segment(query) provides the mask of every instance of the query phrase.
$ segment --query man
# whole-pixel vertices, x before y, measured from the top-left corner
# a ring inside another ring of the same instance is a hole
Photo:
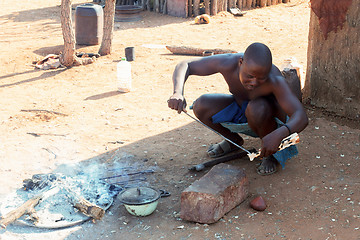
[[[295,132],[299,133],[308,125],[308,119],[301,103],[289,87],[278,68],[272,64],[272,55],[270,49],[262,43],[253,43],[246,49],[245,53],[223,54],[183,61],[176,66],[173,76],[174,91],[168,102],[168,107],[181,113],[186,107],[186,101],[184,97],[184,84],[190,75],[204,76],[221,73],[228,85],[230,94],[205,94],[199,97],[193,104],[193,112],[199,120],[208,126],[239,145],[244,143],[243,138],[237,133],[230,130],[224,123],[233,123],[241,125],[248,125],[253,132],[253,136],[258,136],[262,141],[261,154],[262,162],[256,171],[261,175],[267,175],[275,172],[278,161],[283,164],[291,155],[285,156],[277,153],[279,145],[284,138]],[[238,148],[225,140],[217,144],[212,145],[207,151],[210,157],[218,157]]]

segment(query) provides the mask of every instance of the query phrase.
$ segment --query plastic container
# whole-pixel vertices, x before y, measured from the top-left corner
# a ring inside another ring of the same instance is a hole
[[[118,87],[118,91],[123,92],[130,92],[131,90],[131,84],[132,80],[131,71],[131,66],[130,62],[126,61],[126,59],[124,56],[119,63],[117,65],[117,73]]]
[[[96,45],[101,43],[103,34],[103,26],[104,18],[103,9],[100,5],[96,5],[89,3],[87,3],[76,7],[75,18],[75,33],[76,43],[80,45]]]
[[[297,74],[301,81],[302,70],[302,66],[297,62],[296,58],[292,57],[289,58],[285,59],[281,67],[281,70],[284,71],[288,71],[292,69],[295,69],[297,73]]]

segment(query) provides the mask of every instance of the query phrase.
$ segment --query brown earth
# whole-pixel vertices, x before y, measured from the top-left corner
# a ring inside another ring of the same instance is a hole
[[[115,24],[112,54],[98,59],[94,64],[66,69],[62,68],[45,71],[34,69],[32,62],[52,53],[57,54],[62,51],[63,42],[59,15],[60,1],[17,1],[2,0],[0,12],[0,46],[2,51],[0,60],[1,128],[0,162],[0,199],[4,198],[11,192],[22,186],[22,180],[38,173],[47,173],[55,171],[63,165],[114,162],[113,154],[130,154],[132,161],[158,167],[149,182],[153,187],[167,189],[173,195],[161,199],[156,212],[145,218],[130,216],[117,200],[102,220],[95,223],[89,222],[75,227],[56,230],[41,229],[11,225],[0,233],[0,239],[349,239],[360,239],[360,174],[360,131],[357,124],[346,119],[328,115],[321,110],[305,105],[310,121],[309,126],[300,134],[299,155],[288,162],[286,168],[273,175],[264,177],[256,174],[254,163],[245,159],[229,162],[245,169],[250,182],[249,197],[215,224],[208,225],[185,222],[178,218],[180,207],[180,195],[183,190],[206,172],[194,173],[188,171],[188,167],[209,160],[205,153],[206,146],[222,139],[185,115],[179,115],[167,107],[166,101],[172,93],[172,73],[177,62],[190,57],[174,55],[163,48],[147,48],[145,44],[190,46],[202,48],[221,48],[242,51],[251,43],[256,41],[266,43],[272,51],[275,65],[281,65],[284,59],[291,56],[297,58],[305,73],[309,16],[310,10],[307,1],[299,1],[248,11],[244,17],[234,17],[228,14],[219,14],[211,19],[211,23],[207,25],[195,25],[192,18],[184,19],[148,12],[142,12],[142,21]],[[185,93],[189,104],[204,92],[227,92],[227,87],[219,74],[207,77],[191,77],[186,86]],[[128,46],[135,47],[136,60],[132,62],[133,88],[131,92],[124,94],[117,92],[116,65]],[[269,205],[264,212],[257,212],[249,207],[249,203],[256,195],[262,195]],[[245,148],[259,147],[259,140],[246,137]],[[78,46],[78,51],[97,52],[100,46]],[[24,112],[24,110],[39,109],[60,112],[67,116],[44,112]],[[27,133],[51,134],[37,137]],[[73,1],[74,6],[85,2]]]

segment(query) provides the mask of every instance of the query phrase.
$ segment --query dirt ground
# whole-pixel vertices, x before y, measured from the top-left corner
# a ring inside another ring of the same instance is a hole
[[[0,176],[0,200],[22,186],[22,180],[38,173],[50,173],[65,165],[104,162],[111,164],[114,160],[113,155],[130,154],[131,161],[156,166],[157,171],[149,181],[153,187],[165,189],[171,193],[170,197],[162,198],[155,212],[147,217],[135,217],[128,214],[122,205],[116,200],[103,219],[95,223],[89,222],[70,228],[50,230],[19,226],[15,224],[0,232],[0,239],[350,239],[360,239],[360,130],[357,123],[325,114],[321,110],[305,105],[310,121],[309,126],[300,134],[299,155],[288,162],[285,169],[280,169],[276,174],[264,177],[256,174],[254,163],[245,158],[229,162],[245,169],[250,183],[249,197],[215,224],[207,225],[182,221],[179,217],[181,192],[208,171],[196,173],[187,171],[190,166],[209,160],[204,151],[209,144],[221,141],[219,137],[183,114],[179,115],[167,107],[166,101],[172,93],[172,73],[176,64],[189,56],[172,55],[163,45],[179,45],[203,48],[224,48],[242,51],[253,42],[264,42],[272,50],[275,64],[280,66],[285,58],[294,56],[303,67],[303,78],[306,67],[308,28],[310,9],[307,1],[298,1],[249,11],[242,17],[220,14],[214,17],[209,25],[195,25],[192,18],[184,19],[148,12],[142,12],[142,21],[115,23],[112,54],[98,59],[94,64],[67,69],[63,68],[46,71],[35,69],[32,62],[52,53],[57,54],[62,51],[63,41],[60,23],[60,1],[18,0],[3,0],[0,9],[0,45],[2,53],[0,59],[0,94],[2,103],[0,107]],[[185,96],[189,104],[204,92],[227,92],[226,85],[219,74],[207,77],[191,77],[186,85]],[[124,47],[135,46],[135,59],[132,63],[133,90],[124,94],[117,92],[116,65],[120,58],[124,56]],[[264,212],[257,212],[249,207],[249,201],[259,194],[266,199],[268,206]],[[78,51],[97,53],[99,46],[77,46]],[[259,140],[247,137],[245,143],[246,148],[259,147]],[[21,112],[34,109],[53,111],[66,115],[60,115],[49,112]],[[85,2],[73,0],[74,7]],[[43,134],[38,137],[27,133]]]

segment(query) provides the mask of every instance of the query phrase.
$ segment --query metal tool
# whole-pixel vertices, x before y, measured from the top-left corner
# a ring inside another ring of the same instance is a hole
[[[185,114],[197,122],[201,124],[212,131],[220,136],[227,141],[246,152],[250,160],[251,161],[252,161],[261,154],[260,151],[256,152],[251,152],[227,138],[215,130],[211,128],[197,119],[192,116],[188,113],[184,111],[183,111]],[[283,139],[279,147],[279,151],[284,149],[292,145],[296,144],[300,142],[300,139],[297,133],[294,133]]]

